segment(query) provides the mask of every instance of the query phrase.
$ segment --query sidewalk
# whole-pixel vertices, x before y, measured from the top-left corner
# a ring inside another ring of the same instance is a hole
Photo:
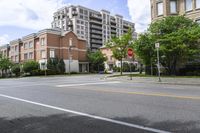
[[[178,78],[171,77],[173,78],[167,77],[161,77],[161,82],[158,82],[158,77],[132,77],[132,80],[129,79],[131,78],[127,76],[111,77],[107,76],[106,78],[105,76],[105,79],[110,80],[126,81],[130,82],[143,83],[149,83],[164,84],[180,85],[191,85],[200,86],[200,78],[179,78],[177,77]]]

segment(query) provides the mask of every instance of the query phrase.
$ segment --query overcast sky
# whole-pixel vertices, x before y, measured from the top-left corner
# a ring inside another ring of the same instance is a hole
[[[123,15],[125,19],[134,22],[136,25],[136,32],[142,32],[147,29],[147,27],[150,22],[150,0],[0,0],[0,10],[1,8],[0,17],[0,45],[7,43],[14,39],[20,38],[25,35],[33,33],[45,28],[50,28],[53,17],[53,13],[60,7],[71,5],[80,5],[97,10],[105,9],[110,11],[112,15],[119,14]]]

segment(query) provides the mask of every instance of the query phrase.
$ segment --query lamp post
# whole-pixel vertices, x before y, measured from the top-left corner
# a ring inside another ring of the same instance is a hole
[[[155,47],[157,50],[157,64],[158,72],[159,82],[161,82],[160,71],[160,65],[159,56],[159,52],[160,44],[159,43],[155,43]]]

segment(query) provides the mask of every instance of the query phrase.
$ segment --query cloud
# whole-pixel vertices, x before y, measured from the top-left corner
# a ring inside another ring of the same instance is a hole
[[[129,13],[133,22],[136,24],[136,31],[139,32],[145,32],[143,31],[147,30],[147,28],[151,21],[151,18],[150,13],[151,15],[150,6],[150,0],[127,0],[127,5],[129,9]]]
[[[6,34],[2,34],[4,35],[0,35],[0,46],[4,44],[8,44],[9,42],[9,36]]]
[[[1,0],[0,5],[1,12],[0,13],[0,26],[14,26],[26,28],[31,29],[38,30],[51,27],[51,23],[53,19],[53,13],[60,7],[65,5],[64,3],[63,5],[63,0]]]

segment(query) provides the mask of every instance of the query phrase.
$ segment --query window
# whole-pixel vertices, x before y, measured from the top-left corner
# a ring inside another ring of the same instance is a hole
[[[73,41],[72,43],[72,38],[70,38],[69,41],[69,46],[72,46],[73,44],[72,45]]]
[[[80,15],[80,18],[83,19],[83,15]]]
[[[191,11],[192,9],[193,0],[185,0],[185,11]]]
[[[83,9],[79,9],[79,11],[82,15],[83,13]]]
[[[15,46],[15,52],[18,52],[18,46]]]
[[[41,53],[41,57],[42,59],[46,58],[46,54],[45,50],[42,50]]]
[[[158,16],[163,15],[163,2],[159,2],[158,4],[157,2],[157,14]]]
[[[24,49],[28,49],[28,43],[24,43]]]
[[[196,8],[200,8],[200,0],[196,0]]]
[[[55,58],[55,51],[56,50],[52,49],[50,51],[50,58]]]
[[[86,10],[84,10],[84,14],[87,15],[88,15],[88,11]]]
[[[170,13],[177,13],[177,5],[175,4],[177,4],[175,0],[171,0],[170,3]]]
[[[30,41],[29,44],[29,48],[33,48],[33,41]]]
[[[44,46],[45,44],[45,38],[41,38],[40,44],[42,45],[40,46]]]
[[[33,59],[33,52],[30,52],[29,55],[29,59]]]
[[[18,62],[18,56],[16,54],[15,58],[15,62]]]
[[[28,58],[28,54],[26,52],[24,55],[24,60],[27,60]]]

